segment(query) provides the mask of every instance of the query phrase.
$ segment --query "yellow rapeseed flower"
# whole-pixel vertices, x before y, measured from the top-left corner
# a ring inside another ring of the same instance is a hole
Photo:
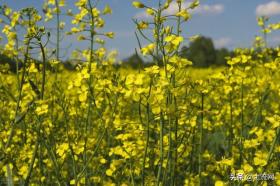
[[[190,16],[191,17],[188,11],[187,10],[183,10],[179,12],[176,14],[176,16],[181,17],[186,21],[189,20]]]
[[[106,5],[103,11],[104,16],[105,15],[108,14],[112,14],[112,10],[109,5]]]
[[[170,35],[171,36],[168,36],[165,38],[165,42],[171,43],[172,44],[176,47],[184,40],[182,36]]]
[[[132,5],[136,8],[144,8],[145,7],[144,4],[138,1],[133,1]]]
[[[155,48],[155,44],[153,43],[150,44],[145,47],[141,49],[141,51],[144,56],[148,54],[153,53],[153,52]]]
[[[112,39],[112,37],[113,39],[115,35],[114,32],[107,32],[106,34],[105,32],[105,36],[106,36]]]
[[[225,183],[223,181],[219,180],[215,182],[215,186],[225,186]]]

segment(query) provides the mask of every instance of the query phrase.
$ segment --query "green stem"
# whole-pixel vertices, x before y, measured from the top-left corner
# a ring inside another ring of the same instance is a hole
[[[147,126],[146,139],[145,150],[143,162],[142,169],[142,186],[144,186],[145,182],[145,171],[146,159],[149,146],[150,134],[150,106],[149,102],[146,106],[147,120]],[[148,100],[151,94],[152,82],[152,78],[150,84],[149,94],[147,98]],[[139,108],[140,120],[142,120],[141,115],[141,106],[139,102]]]
[[[57,34],[56,41],[56,59],[59,60],[60,58],[60,10],[58,0],[55,0],[56,14],[56,20],[57,26],[56,30]]]
[[[88,83],[89,92],[88,99],[88,107],[87,116],[85,124],[84,141],[84,155],[83,153],[84,159],[84,165],[87,161],[87,153],[88,129],[89,124],[90,126],[91,121],[92,103],[94,98],[93,97],[93,88],[92,84],[93,80],[93,76],[91,72],[91,68],[93,61],[93,54],[94,40],[95,34],[94,29],[95,31],[94,16],[91,10],[90,12],[89,10],[90,14],[91,27],[90,34],[90,56],[88,68],[88,72],[90,75],[90,77]],[[85,171],[85,185],[88,185],[88,168],[86,168]],[[91,0],[86,1],[88,2],[89,9],[92,10],[93,6],[92,5]]]
[[[43,59],[43,67],[42,71],[43,69],[42,76],[42,83],[41,92],[40,99],[43,100],[44,98],[45,87],[46,81],[46,57],[44,48],[41,42],[39,43]]]
[[[275,149],[276,145],[279,140],[278,139],[280,136],[280,127],[278,127],[276,133],[275,137],[270,148],[268,156],[266,162],[267,162],[263,170],[263,172],[265,172],[272,158],[274,149]],[[259,180],[256,180],[254,186],[260,185],[258,181]]]
[[[203,130],[204,114],[204,95],[202,92],[201,97],[201,120],[199,128],[199,155],[198,153],[199,157],[198,159],[199,161],[198,169],[199,175],[199,185],[202,186],[203,184],[202,174],[203,168],[203,162],[202,158],[203,150]]]
[[[39,145],[39,139],[36,140],[35,148],[34,148],[32,157],[31,162],[29,167],[27,176],[25,180],[24,186],[28,186],[30,181],[31,176],[33,169],[34,164],[35,162],[38,149]]]
[[[230,92],[230,120],[229,135],[228,141],[229,151],[229,155],[231,158],[232,154],[232,148],[233,132],[233,103],[232,92]]]
[[[11,144],[14,133],[15,127],[17,123],[18,115],[20,107],[20,103],[22,98],[22,92],[25,79],[26,73],[26,67],[28,59],[29,51],[30,40],[28,40],[26,47],[25,55],[24,56],[23,71],[22,73],[20,86],[19,91],[19,95],[17,101],[15,114],[14,119],[7,142],[5,146],[5,149],[7,149],[10,145]]]
[[[157,186],[159,186],[161,181],[160,182],[162,173],[163,161],[163,154],[164,156],[163,151],[163,133],[164,117],[162,111],[160,114],[160,119],[161,117],[160,122],[160,158],[158,171],[157,180]]]
[[[174,126],[175,124],[174,134],[175,132],[175,137],[173,146],[174,152],[174,160],[173,171],[171,177],[171,181],[172,185],[177,185],[177,168],[178,150],[178,123],[177,108],[178,108],[176,96],[174,94],[173,99],[174,99],[175,115],[175,121]],[[181,33],[181,18],[182,17],[178,16],[177,21],[177,35],[179,36]],[[176,86],[176,75],[174,71],[172,78],[173,88],[177,87]],[[180,12],[182,9],[182,3],[178,1],[178,11]],[[179,46],[176,52],[176,55],[180,54],[179,53]]]
[[[243,157],[243,129],[244,125],[243,127],[244,121],[244,107],[243,109],[244,105],[244,89],[243,80],[242,78],[241,89],[241,118],[240,125],[241,123],[240,129],[241,127],[240,132],[240,141],[239,148],[240,152],[239,163],[240,167],[242,165]]]
[[[36,141],[35,147],[33,153],[31,162],[29,168],[28,173],[25,182],[25,184],[23,185],[28,186],[29,184],[29,183],[33,169],[34,164],[35,162],[38,149],[40,146],[40,142],[39,144],[40,139],[40,135],[41,125],[42,121],[40,119],[40,123],[37,134],[38,135]],[[41,51],[43,59],[43,63],[42,82],[41,92],[40,99],[43,100],[44,98],[45,87],[46,77],[46,59],[44,47],[40,41],[39,40],[39,44]],[[40,40],[42,39],[37,39]]]

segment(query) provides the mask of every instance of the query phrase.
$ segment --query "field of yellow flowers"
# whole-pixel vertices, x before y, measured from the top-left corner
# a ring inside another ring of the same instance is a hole
[[[64,25],[60,18],[61,8],[65,6],[65,0],[48,0],[45,5],[45,15],[41,15],[33,8],[27,8],[17,12],[6,6],[1,6],[1,22],[6,39],[2,52],[18,62],[16,73],[10,72],[6,66],[0,65],[0,185],[93,185],[118,186],[143,185],[182,186],[213,185],[217,186],[232,185],[280,185],[280,48],[267,48],[265,37],[268,33],[280,28],[280,24],[267,24],[267,19],[262,17],[257,20],[263,35],[256,38],[255,45],[249,49],[236,49],[234,57],[228,57],[228,66],[219,70],[213,70],[204,75],[202,70],[191,69],[192,62],[181,57],[178,52],[181,44],[186,40],[182,35],[181,25],[190,19],[189,10],[200,6],[197,0],[193,1],[187,9],[182,9],[182,0],[177,0],[178,10],[177,15],[166,15],[164,12],[173,0],[168,0],[164,3],[159,3],[158,8],[153,8],[138,1],[133,1],[133,6],[147,10],[147,14],[155,18],[150,22],[135,20],[140,51],[144,56],[148,56],[156,63],[163,61],[163,68],[156,65],[136,71],[124,71],[114,66],[116,54],[107,52],[103,45],[102,37],[114,38],[113,32],[101,33],[99,29],[104,26],[103,16],[112,12],[109,6],[99,11],[94,0],[77,0],[76,5],[78,14],[67,13],[72,17],[74,26],[68,34],[78,34],[78,39],[88,41],[89,48],[77,55],[83,61],[73,72],[65,70],[59,60],[60,35]],[[49,57],[53,52],[46,47],[51,34],[40,23],[52,19],[57,20],[57,41],[56,56]],[[33,57],[34,51],[41,55],[38,63]],[[146,32],[153,32],[153,37],[149,38]],[[150,44],[142,46],[144,40]],[[171,20],[175,24],[168,25]],[[24,42],[18,42],[22,38]]]

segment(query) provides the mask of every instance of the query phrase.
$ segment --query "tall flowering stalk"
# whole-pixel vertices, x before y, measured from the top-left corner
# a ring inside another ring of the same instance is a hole
[[[86,59],[87,69],[87,73],[89,77],[87,83],[88,87],[87,98],[88,102],[87,103],[87,112],[85,121],[84,132],[84,170],[86,180],[85,181],[86,185],[89,184],[88,177],[89,179],[89,174],[87,166],[89,160],[88,155],[88,134],[89,128],[92,128],[93,120],[93,111],[94,103],[96,98],[94,96],[95,92],[94,87],[94,73],[93,69],[98,65],[100,65],[102,59],[104,50],[100,50],[94,46],[99,43],[103,44],[105,42],[101,39],[97,37],[104,36],[110,38],[114,37],[114,32],[102,33],[99,30],[104,27],[105,22],[101,17],[102,15],[111,14],[112,12],[109,6],[106,6],[102,13],[97,7],[98,5],[98,1],[88,0],[80,0],[75,3],[75,5],[79,9],[79,13],[73,16],[72,24],[76,25],[78,27],[73,27],[69,33],[70,34],[78,34],[78,40],[83,41],[89,41],[89,49],[83,51],[83,54]]]
[[[146,14],[152,19],[140,21],[136,19],[134,21],[137,27],[137,37],[141,51],[144,56],[151,56],[158,66],[163,62],[164,70],[164,76],[166,83],[170,85],[162,90],[166,96],[165,100],[166,100],[164,108],[158,109],[159,119],[159,158],[157,176],[157,185],[168,184],[176,185],[177,162],[178,154],[177,150],[179,142],[178,135],[178,119],[177,115],[179,112],[177,102],[176,94],[174,91],[178,85],[176,77],[176,73],[178,73],[178,68],[185,66],[191,65],[191,62],[186,59],[181,58],[179,55],[179,48],[184,39],[181,35],[182,31],[182,23],[189,21],[190,15],[189,10],[195,8],[199,4],[198,0],[193,2],[186,7],[184,1],[173,1],[169,0],[163,3],[159,0],[157,8],[151,7],[138,1],[133,2],[134,7],[142,9],[146,8]],[[177,11],[170,15],[166,14],[171,5],[173,7],[178,7]],[[169,19],[172,20],[175,18],[175,26],[169,26],[166,24]],[[143,47],[140,40],[140,36],[149,44]],[[151,39],[146,32],[147,29],[151,29],[153,32]],[[142,169],[142,184],[143,186],[145,181],[144,178],[144,168]],[[147,139],[149,139],[149,125],[147,125]],[[145,164],[146,154],[145,152],[143,165]],[[168,144],[166,144],[164,139],[168,139]],[[146,150],[148,147],[148,140],[146,144]],[[164,132],[166,128],[168,132]]]

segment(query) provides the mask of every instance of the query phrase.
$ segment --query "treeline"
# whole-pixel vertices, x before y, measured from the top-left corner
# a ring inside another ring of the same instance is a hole
[[[213,42],[211,38],[201,36],[193,41],[194,42],[191,42],[189,46],[183,46],[180,51],[180,56],[188,59],[192,61],[194,67],[201,67],[218,66],[222,66],[226,65],[226,57],[233,56],[233,52],[225,48],[217,49],[215,47]],[[149,61],[144,61],[141,57],[136,54],[133,54],[133,55],[124,60],[122,64],[118,66],[125,67],[130,67],[135,69],[153,65],[153,62]],[[164,64],[159,64],[162,65]]]
[[[0,65],[6,65],[7,70],[11,71],[12,72],[16,73],[17,65],[18,62],[18,67],[20,70],[23,66],[23,62],[19,59],[20,60],[13,59],[5,55],[0,53]],[[77,63],[72,63],[71,61],[67,60],[68,61],[63,61],[61,64],[62,68],[69,70],[74,70],[77,65]],[[48,61],[45,67],[49,70],[54,72],[58,70],[58,69],[53,67]],[[41,61],[34,59],[32,59],[34,63],[36,68],[39,69],[40,69],[40,67]]]
[[[192,61],[194,67],[201,67],[218,66],[222,66],[226,65],[226,57],[233,55],[233,52],[225,48],[216,49],[213,42],[211,38],[201,36],[192,42],[191,42],[189,46],[183,46],[180,51],[180,56],[188,59]],[[127,67],[137,69],[146,67],[155,64],[151,61],[145,60],[138,55],[134,54],[127,58],[121,63],[116,65],[117,68]],[[16,61],[2,54],[0,54],[0,64],[8,64],[11,71],[16,72]],[[65,69],[71,70],[75,69],[76,63],[67,60],[62,63]],[[23,63],[19,62],[19,67],[20,69]],[[158,65],[164,65],[162,63]]]

